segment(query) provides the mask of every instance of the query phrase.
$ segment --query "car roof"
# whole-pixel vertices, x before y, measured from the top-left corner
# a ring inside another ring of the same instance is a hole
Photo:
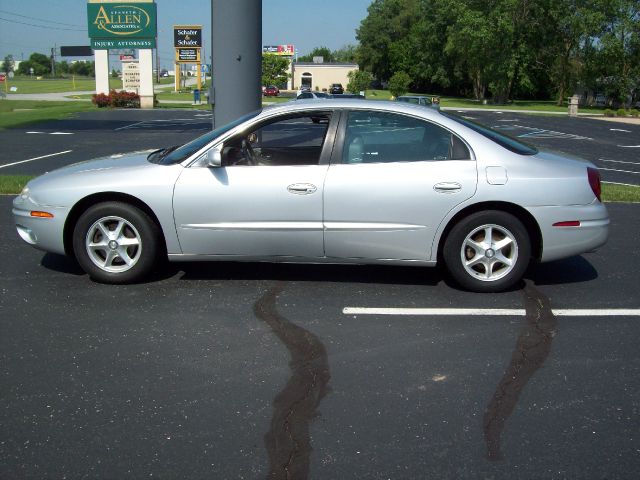
[[[292,113],[305,110],[318,109],[338,109],[369,110],[384,111],[407,114],[426,118],[431,117],[435,119],[440,117],[444,118],[438,110],[434,109],[427,109],[420,105],[386,100],[373,100],[346,98],[334,98],[330,102],[326,101],[319,102],[317,99],[301,99],[294,102],[289,102],[271,105],[263,108],[261,116],[291,112]]]

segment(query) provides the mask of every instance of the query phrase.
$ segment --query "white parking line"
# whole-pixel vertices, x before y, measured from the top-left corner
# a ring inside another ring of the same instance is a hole
[[[621,161],[615,160],[611,160],[600,158],[599,160],[604,162],[619,163],[625,164],[640,165],[640,163],[638,162]]]
[[[29,159],[11,163],[10,164],[0,165],[0,168],[3,168],[11,166],[29,162],[46,158],[50,157],[64,154],[72,152],[72,150],[66,150],[68,151],[64,151],[36,157]]]
[[[349,315],[387,315],[410,316],[451,316],[455,315],[468,316],[526,316],[526,309],[477,309],[455,308],[378,308],[356,307],[345,307],[342,314]],[[553,309],[552,313],[557,316],[575,317],[592,316],[602,317],[619,316],[640,316],[640,309]]]
[[[639,174],[640,174],[640,172],[630,171],[614,169],[600,167],[597,169],[604,171],[610,171],[622,173]]]
[[[618,145],[618,147],[623,148],[640,148],[640,145]]]
[[[606,181],[602,181],[602,183],[609,184],[625,186],[634,187],[640,187],[640,185],[623,183]]]
[[[631,133],[631,131],[623,129],[611,128],[610,127],[610,131],[616,131],[620,132]]]

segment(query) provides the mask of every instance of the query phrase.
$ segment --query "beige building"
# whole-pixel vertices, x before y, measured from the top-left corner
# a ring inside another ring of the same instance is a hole
[[[349,82],[348,73],[359,69],[358,64],[348,63],[322,63],[300,62],[292,62],[292,68],[291,77],[288,82],[288,90],[296,90],[305,85],[310,87],[313,91],[326,89],[327,91],[332,83],[340,83],[346,89]]]

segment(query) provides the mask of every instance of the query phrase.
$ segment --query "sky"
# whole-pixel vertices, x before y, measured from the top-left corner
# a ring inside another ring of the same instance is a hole
[[[308,54],[314,47],[325,46],[333,50],[348,44],[356,44],[355,31],[364,17],[372,0],[263,0],[263,45],[293,44],[300,55]],[[49,55],[53,46],[88,45],[86,0],[0,0],[0,60],[11,53],[15,60],[27,59],[31,53],[37,52]],[[211,31],[211,2],[207,0],[156,0],[158,13],[158,42],[161,68],[172,67],[174,57],[172,28],[174,24],[203,24],[204,49],[209,50]]]

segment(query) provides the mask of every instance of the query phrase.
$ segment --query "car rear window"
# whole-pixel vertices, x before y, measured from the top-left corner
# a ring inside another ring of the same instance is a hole
[[[538,149],[534,146],[520,141],[483,125],[471,121],[449,112],[441,112],[441,114],[469,128],[491,140],[503,147],[515,153],[522,155],[534,155],[538,153]]]

